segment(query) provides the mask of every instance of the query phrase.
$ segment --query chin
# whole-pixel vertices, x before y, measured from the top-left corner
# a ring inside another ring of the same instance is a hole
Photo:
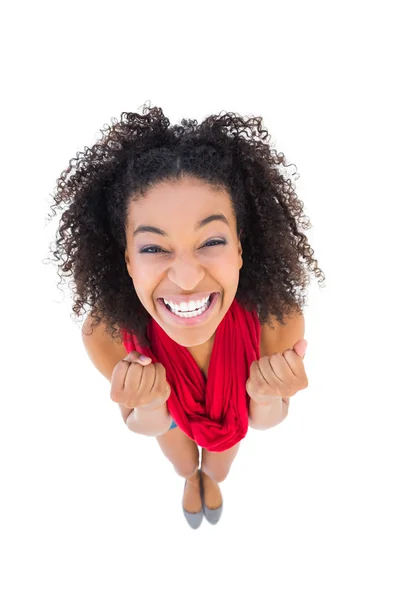
[[[215,332],[214,332],[209,335],[205,335],[204,332],[202,333],[188,335],[188,333],[184,332],[180,335],[175,335],[177,334],[172,335],[168,332],[166,332],[176,343],[187,348],[199,346],[208,342]]]

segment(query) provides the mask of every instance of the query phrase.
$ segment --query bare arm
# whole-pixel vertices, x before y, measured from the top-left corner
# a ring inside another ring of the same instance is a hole
[[[287,349],[290,349],[299,339],[304,338],[305,330],[305,321],[303,313],[299,313],[289,318],[284,326],[281,325],[276,321],[274,330],[266,326],[262,329],[260,343],[260,356],[272,356],[275,352],[282,353]],[[250,397],[249,416],[249,426],[254,429],[264,430],[275,426],[280,423],[287,417],[290,400],[289,396],[281,399],[272,398],[264,404],[260,404]]]
[[[254,429],[263,430],[273,427],[281,423],[288,415],[288,404],[284,401],[290,399],[286,398],[272,398],[268,403],[262,404],[258,403],[252,398],[250,398],[249,415],[249,426]]]
[[[105,331],[105,325],[101,323],[96,327],[92,327],[92,319],[89,314],[84,323],[82,329],[82,340],[87,353],[92,362],[98,371],[111,383],[112,376],[114,369],[118,362],[126,357],[128,353],[123,345],[113,340]],[[161,435],[168,430],[172,422],[172,418],[168,411],[165,401],[161,405],[154,407],[149,406],[132,409],[118,403],[124,421],[130,430],[136,433],[148,436],[156,436]]]
[[[167,408],[166,402],[164,402],[159,406],[154,408],[148,407],[138,407],[130,411],[126,419],[124,419],[126,424],[131,431],[149,436],[158,436],[167,432],[172,424],[172,418]]]

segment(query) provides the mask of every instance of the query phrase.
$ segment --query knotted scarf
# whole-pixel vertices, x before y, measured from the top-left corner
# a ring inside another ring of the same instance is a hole
[[[160,362],[165,367],[167,380],[171,388],[171,393],[167,401],[167,407],[173,419],[181,430],[201,447],[210,451],[219,452],[229,449],[245,437],[248,430],[248,413],[250,399],[246,391],[246,382],[249,377],[251,363],[260,358],[260,336],[261,328],[256,310],[249,313],[235,298],[216,331],[209,364],[207,380],[187,348],[174,342],[153,318],[149,323],[147,329],[147,334],[151,347],[139,345],[136,335],[121,329],[125,347],[128,353],[136,350],[151,358],[153,363]]]

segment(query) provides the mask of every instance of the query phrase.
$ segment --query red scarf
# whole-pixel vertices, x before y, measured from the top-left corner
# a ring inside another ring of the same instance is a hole
[[[186,348],[172,340],[153,318],[148,325],[147,334],[152,348],[139,345],[136,336],[121,330],[125,347],[128,353],[136,350],[150,357],[153,362],[161,362],[165,368],[167,380],[171,388],[171,394],[167,401],[167,407],[178,427],[201,447],[213,452],[221,452],[232,447],[246,436],[248,429],[248,412],[250,399],[246,391],[246,382],[249,377],[251,363],[260,358],[260,336],[261,328],[256,311],[248,312],[235,299],[217,329],[209,365],[207,381],[194,359]]]

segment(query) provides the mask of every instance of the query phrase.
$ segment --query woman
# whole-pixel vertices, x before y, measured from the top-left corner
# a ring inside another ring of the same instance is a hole
[[[324,280],[305,235],[298,228],[309,224],[289,180],[279,169],[285,158],[270,148],[259,118],[245,119],[232,113],[207,117],[199,126],[195,120],[184,120],[172,127],[160,108],[145,108],[143,114],[125,113],[102,132],[102,140],[81,152],[56,181],[55,208],[66,202],[54,257],[66,256],[60,270],[73,274],[76,289],[75,314],[80,314],[85,303],[93,307],[82,328],[84,345],[95,366],[111,383],[110,397],[119,404],[125,422],[133,432],[154,436],[178,474],[184,478],[183,512],[190,526],[198,529],[204,515],[213,524],[219,520],[223,505],[219,483],[225,479],[249,426],[264,430],[279,423],[287,416],[290,397],[308,385],[303,362],[305,348],[302,292],[306,292],[310,270]]]

